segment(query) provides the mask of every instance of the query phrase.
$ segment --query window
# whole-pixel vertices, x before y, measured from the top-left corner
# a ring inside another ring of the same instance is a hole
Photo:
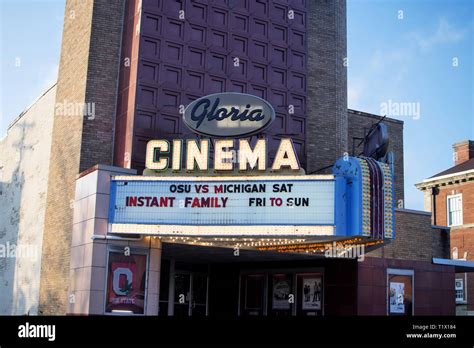
[[[462,196],[463,195],[459,194],[458,195],[454,195],[450,196],[447,197],[447,222],[448,226],[456,226],[461,225],[463,224],[462,213]]]
[[[464,282],[462,278],[457,278],[456,277],[455,282],[456,301],[457,302],[464,302],[464,288],[463,284]]]

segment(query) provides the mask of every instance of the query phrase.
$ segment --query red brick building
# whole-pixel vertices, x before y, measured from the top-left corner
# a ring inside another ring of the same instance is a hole
[[[432,224],[438,226],[447,226],[450,230],[451,258],[455,260],[474,261],[474,141],[467,140],[453,144],[454,154],[454,166],[431,177],[416,185],[421,190],[425,192],[425,209],[432,212]],[[457,313],[461,315],[474,315],[474,275],[470,273],[456,273],[455,289],[456,295]]]

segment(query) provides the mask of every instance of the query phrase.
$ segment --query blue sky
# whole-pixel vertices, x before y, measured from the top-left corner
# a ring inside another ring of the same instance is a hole
[[[347,0],[348,27],[348,92],[350,108],[378,114],[382,112],[382,103],[410,103],[420,111],[392,117],[404,120],[405,180],[405,208],[423,209],[423,195],[414,188],[413,184],[453,165],[451,144],[464,139],[474,139],[473,64],[474,1],[467,0]],[[0,138],[5,134],[8,124],[36,99],[41,93],[55,81],[57,75],[65,0],[0,0],[1,55],[0,84]]]
[[[382,112],[381,105],[390,101],[401,103],[419,103],[419,115],[392,116],[404,122],[405,208],[423,209],[423,197],[414,184],[453,165],[452,144],[465,139],[474,139],[474,121],[473,56],[474,2],[470,0],[407,0],[347,0],[348,24],[348,103],[350,108],[378,114]]]
[[[0,48],[1,56],[0,83],[0,139],[4,135],[10,122],[14,119],[50,86],[56,81],[59,59],[65,0],[0,0]]]

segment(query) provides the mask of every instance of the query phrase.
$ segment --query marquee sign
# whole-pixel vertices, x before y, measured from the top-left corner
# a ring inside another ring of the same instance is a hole
[[[395,238],[394,223],[394,197],[393,174],[388,164],[376,161],[367,157],[343,157],[336,161],[333,167],[333,172],[336,177],[337,192],[336,196],[343,200],[336,212],[339,221],[345,221],[344,225],[338,225],[338,230],[342,233],[367,237],[378,240]]]
[[[205,96],[194,101],[187,106],[184,112],[183,117],[184,123],[193,131],[202,135],[214,137],[245,137],[262,131],[270,125],[275,118],[275,112],[271,104],[263,99],[256,96],[247,94],[225,92],[227,93],[218,93]]]
[[[228,177],[172,177],[140,176],[114,177],[111,183],[109,215],[109,233],[133,233],[153,235],[213,236],[301,236],[366,237],[373,240],[394,239],[393,177],[388,165],[369,158],[348,157],[339,159],[334,166],[332,175]]]
[[[301,177],[256,178],[252,179],[243,177],[231,178],[187,178],[157,177],[152,178],[140,177],[116,178],[112,181],[111,192],[111,202],[109,214],[109,223],[113,226],[119,224],[136,224],[190,226],[235,226],[234,230],[223,233],[225,236],[246,234],[238,226],[254,226],[257,233],[258,226],[328,226],[327,231],[332,231],[335,224],[334,207],[334,181],[332,176],[305,176]]]
[[[252,142],[244,137],[263,131],[275,119],[275,111],[268,102],[255,96],[238,93],[217,93],[197,99],[186,107],[183,117],[184,122],[193,132],[218,139],[151,139],[147,145],[145,165],[150,176],[114,177],[111,183],[108,231],[112,233],[134,233],[147,235],[235,237],[242,236],[319,236],[345,238],[363,237],[378,242],[394,236],[393,174],[390,166],[369,157],[342,157],[333,165],[333,175],[294,175],[302,171],[291,138],[281,138],[272,163],[267,163],[267,143],[265,138],[256,139]],[[193,173],[210,173],[218,176],[189,176]],[[230,176],[225,174],[243,175],[251,171],[253,176]]]

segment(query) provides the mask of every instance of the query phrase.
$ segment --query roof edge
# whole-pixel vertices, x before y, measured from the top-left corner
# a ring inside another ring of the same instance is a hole
[[[13,126],[33,107],[38,101],[42,98],[52,89],[57,85],[57,81],[56,81],[43,92],[28,106],[13,120],[10,123],[7,128],[6,132],[8,133]]]
[[[350,108],[347,109],[348,113],[359,115],[372,118],[377,119],[379,120],[383,118],[383,116],[378,115],[366,112],[360,111],[353,109],[349,109]],[[385,117],[385,121],[386,120],[393,123],[404,124],[404,121],[396,119],[389,117]]]
[[[416,183],[415,186],[416,188],[421,189],[439,185],[450,181],[455,180],[456,177],[459,177],[458,181],[464,178],[461,178],[466,176],[469,178],[472,176],[474,179],[474,169],[470,169],[470,170],[439,176],[437,176],[426,179],[419,183]]]

